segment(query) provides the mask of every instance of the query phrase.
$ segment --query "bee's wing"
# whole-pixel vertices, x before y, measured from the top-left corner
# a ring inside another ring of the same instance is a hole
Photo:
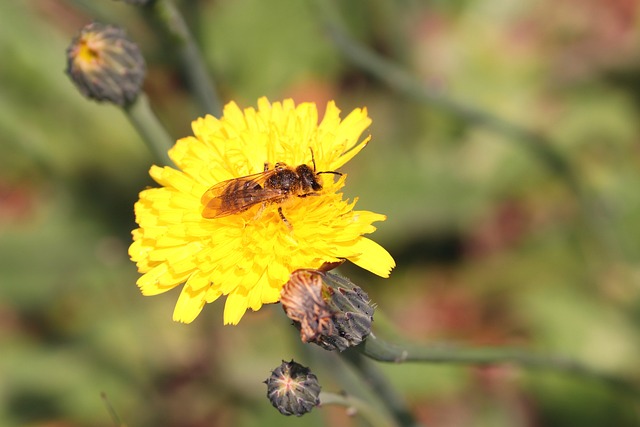
[[[221,217],[244,211],[254,205],[263,202],[273,201],[283,196],[282,190],[264,188],[264,183],[275,171],[275,169],[255,174],[223,181],[213,186],[206,191],[201,198],[201,202],[204,207],[202,212],[202,216],[209,219]]]

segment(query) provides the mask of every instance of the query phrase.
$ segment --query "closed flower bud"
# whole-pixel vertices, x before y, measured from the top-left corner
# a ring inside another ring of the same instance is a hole
[[[93,23],[83,28],[67,49],[67,65],[66,72],[79,90],[86,96],[97,101],[107,101],[121,106],[125,106],[135,101],[141,89],[145,74],[145,63],[138,46],[127,38],[124,30],[117,27]]]
[[[352,346],[358,345],[370,333],[374,309],[367,294],[360,288],[347,279],[332,273],[305,269],[292,272],[289,280],[282,290],[281,301],[285,312],[300,331],[302,341],[315,343],[328,350],[335,350],[342,351]]]
[[[284,415],[292,415],[301,416],[310,411],[320,403],[319,396],[321,388],[315,375],[309,369],[293,361],[287,362],[283,361],[281,365],[272,371],[271,375],[265,382],[267,385],[267,396],[275,408]]]

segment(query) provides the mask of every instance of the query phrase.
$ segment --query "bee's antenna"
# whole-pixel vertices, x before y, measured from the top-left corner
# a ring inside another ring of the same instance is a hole
[[[342,173],[335,171],[324,171],[316,172],[316,165],[313,151],[311,147],[308,148],[310,148],[313,166],[313,170],[316,175],[323,174],[333,174],[341,176],[343,175]]]
[[[316,171],[316,166],[314,154],[312,147],[309,147],[311,153],[313,168],[314,174]]]

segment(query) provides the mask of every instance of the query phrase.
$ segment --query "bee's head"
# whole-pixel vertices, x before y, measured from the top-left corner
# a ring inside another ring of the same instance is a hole
[[[313,169],[312,169],[307,165],[304,164],[297,167],[296,171],[302,182],[304,189],[310,189],[314,191],[319,191],[323,188],[319,179]]]
[[[319,191],[323,189],[321,182],[320,174],[332,174],[340,176],[343,174],[336,171],[324,171],[316,172],[316,166],[315,159],[313,150],[310,148],[311,155],[313,167],[313,169],[305,164],[301,165],[296,168],[296,171],[301,179],[305,189],[311,189],[314,191]]]

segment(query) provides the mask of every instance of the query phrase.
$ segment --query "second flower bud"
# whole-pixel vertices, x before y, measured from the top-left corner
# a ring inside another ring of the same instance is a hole
[[[281,301],[285,312],[300,331],[302,341],[315,343],[328,350],[335,350],[342,351],[352,346],[358,345],[371,331],[374,309],[367,294],[360,288],[347,279],[338,275],[317,270],[301,269],[293,272],[281,293]]]

